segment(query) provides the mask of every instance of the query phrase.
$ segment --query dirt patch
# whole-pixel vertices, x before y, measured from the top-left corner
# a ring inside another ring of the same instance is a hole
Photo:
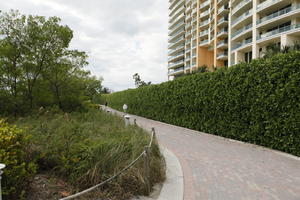
[[[26,200],[40,200],[59,199],[68,196],[71,194],[72,189],[70,186],[69,187],[65,181],[57,177],[52,176],[48,174],[37,174],[29,186],[29,191],[28,189]]]

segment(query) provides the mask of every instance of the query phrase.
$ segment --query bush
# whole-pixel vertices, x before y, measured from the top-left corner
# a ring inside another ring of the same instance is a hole
[[[102,96],[103,100],[108,102],[108,105],[116,109],[121,110],[124,103],[128,105],[128,112],[134,114],[156,120],[205,132],[256,144],[287,152],[300,156],[300,82],[300,52],[293,52],[286,54],[280,54],[268,59],[261,59],[255,60],[249,64],[242,63],[227,69],[220,69],[215,72],[206,72],[180,78],[173,81],[141,88],[128,90]]]
[[[28,161],[27,153],[27,147],[29,143],[29,138],[24,136],[22,130],[17,128],[13,126],[8,125],[4,120],[0,120],[0,162],[6,165],[4,171],[2,183],[4,199],[19,199],[23,197],[25,192],[24,188],[26,187],[32,176],[35,172],[36,168],[35,163]]]
[[[125,127],[123,119],[117,116],[108,114],[101,110],[91,109],[87,112],[75,112],[67,114],[57,112],[55,109],[49,112],[45,111],[28,117],[20,119],[15,123],[22,127],[27,127],[31,130],[32,136],[33,147],[30,154],[36,156],[40,171],[45,171],[62,178],[71,185],[77,192],[95,185],[105,180],[121,170],[139,155],[143,152],[144,148],[150,141],[150,135],[139,127],[135,126]],[[143,160],[140,160],[136,165],[116,179],[104,186],[101,190],[105,198],[116,199],[128,199],[134,195],[139,195],[147,193],[143,178]],[[151,184],[153,185],[164,180],[164,172],[163,159],[159,151],[157,143],[154,142],[150,166],[151,170]]]

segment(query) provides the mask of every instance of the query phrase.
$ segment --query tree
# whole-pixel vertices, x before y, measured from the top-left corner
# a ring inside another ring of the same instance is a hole
[[[139,74],[137,73],[136,72],[133,76],[134,82],[135,80],[135,85],[137,88],[140,87],[151,85],[151,82],[145,83],[147,82],[142,81]]]
[[[88,65],[86,53],[78,50],[70,50],[69,45],[73,37],[73,32],[68,26],[60,24],[61,20],[57,17],[28,16],[22,15],[17,11],[11,11],[7,13],[0,13],[0,104],[0,113],[6,112],[10,113],[13,112],[16,114],[28,111],[40,106],[57,105],[62,109],[69,110],[81,105],[87,99],[92,99],[94,95],[102,93],[102,80],[91,76],[90,72],[84,70],[84,66]]]
[[[300,43],[296,42],[292,45],[288,45],[280,46],[280,44],[275,43],[271,43],[267,45],[266,50],[264,53],[264,58],[269,58],[275,56],[277,54],[281,53],[285,54],[290,52],[293,51],[299,51],[300,49]]]

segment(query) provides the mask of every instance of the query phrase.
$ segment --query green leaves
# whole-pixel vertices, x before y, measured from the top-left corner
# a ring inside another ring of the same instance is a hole
[[[77,109],[83,107],[84,101],[91,100],[96,96],[100,94],[99,89],[103,80],[90,76],[90,71],[84,71],[83,68],[88,64],[87,60],[88,56],[85,52],[69,49],[69,45],[73,37],[73,31],[67,26],[60,24],[61,20],[57,17],[29,16],[22,15],[17,11],[12,11],[0,14],[0,102],[7,102],[0,105],[0,113],[21,114],[32,111],[35,107],[57,105],[62,109],[68,111]]]
[[[244,63],[231,67],[227,70],[217,70],[216,72],[196,74],[180,78],[170,82],[145,87],[132,90],[132,89],[103,96],[110,106],[117,109],[122,110],[122,106],[125,102],[129,107],[128,112],[149,118],[210,133],[243,141],[257,144],[294,154],[300,156],[300,150],[300,69],[300,52],[295,51],[287,54],[279,54],[273,57],[266,59],[255,60],[249,64]]]

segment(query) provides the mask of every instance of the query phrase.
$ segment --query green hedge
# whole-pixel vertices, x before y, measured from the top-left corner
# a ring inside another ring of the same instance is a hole
[[[103,101],[107,101],[108,105],[116,109],[121,110],[125,102],[129,107],[128,112],[148,118],[221,136],[252,143],[291,153],[300,157],[300,52],[293,52],[286,54],[280,54],[268,59],[258,59],[249,64],[244,63],[225,69],[221,69],[214,72],[210,72],[202,73],[180,78],[176,80],[156,85],[149,86],[136,89],[131,89],[103,96]]]

